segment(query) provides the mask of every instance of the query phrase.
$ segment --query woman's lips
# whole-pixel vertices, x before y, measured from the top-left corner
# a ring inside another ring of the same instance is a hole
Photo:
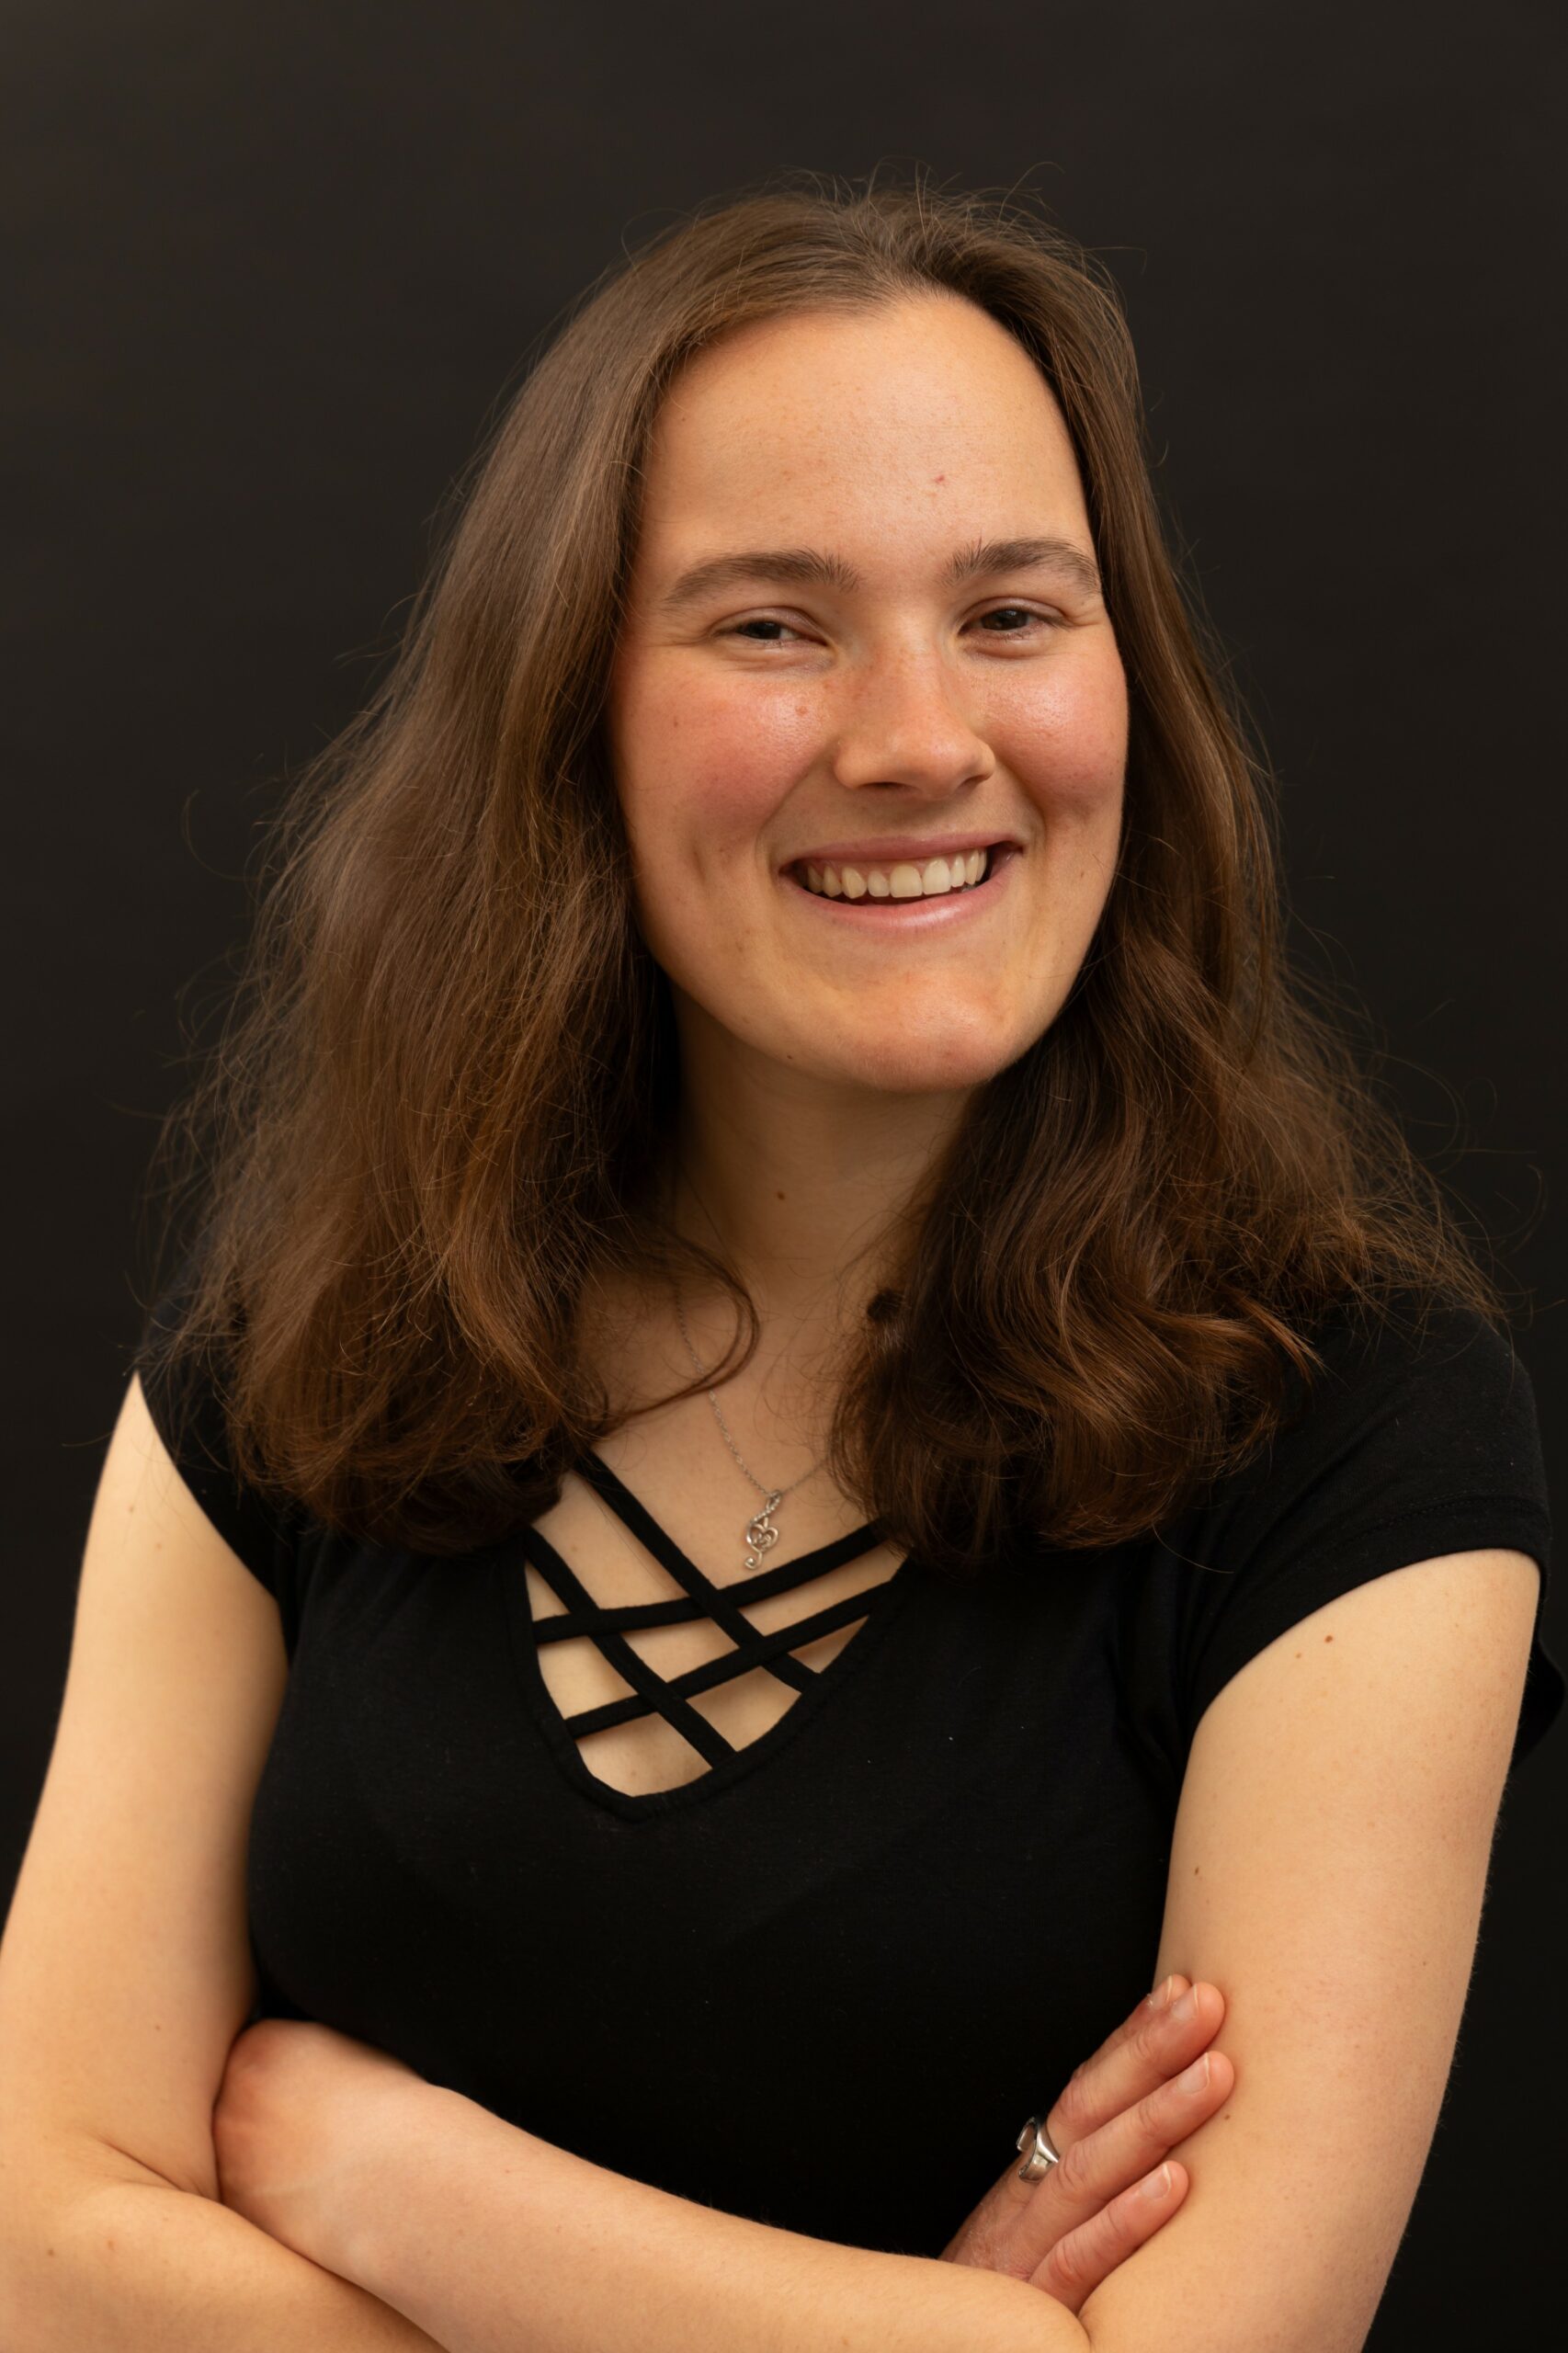
[[[813,892],[787,871],[781,878],[788,891],[826,918],[865,935],[882,930],[891,936],[945,929],[978,915],[997,905],[1006,892],[1009,875],[1022,854],[1012,845],[1005,845],[993,852],[989,872],[982,882],[945,893],[902,900],[864,898],[856,902]]]

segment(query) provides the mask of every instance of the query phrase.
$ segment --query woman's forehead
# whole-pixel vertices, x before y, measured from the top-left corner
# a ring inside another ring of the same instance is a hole
[[[1037,366],[1008,331],[975,306],[942,296],[852,314],[809,313],[754,324],[699,356],[672,386],[654,425],[645,470],[643,519],[655,553],[683,569],[715,545],[728,545],[741,517],[777,545],[796,535],[903,522],[916,531],[927,512],[948,531],[955,517],[985,536],[1056,529],[1083,518],[1082,494],[1070,437],[1053,395]]]

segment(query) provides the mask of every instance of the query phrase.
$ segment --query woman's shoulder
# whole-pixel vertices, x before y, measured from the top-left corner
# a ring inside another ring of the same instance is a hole
[[[1318,1359],[1306,1375],[1290,1368],[1281,1420],[1241,1466],[1206,1488],[1188,1519],[1234,1568],[1255,1559],[1298,1560],[1395,1522],[1414,1531],[1422,1520],[1469,1523],[1471,1506],[1507,1505],[1498,1523],[1546,1548],[1550,1538],[1550,1499],[1533,1381],[1512,1336],[1468,1302],[1402,1290],[1373,1304],[1335,1302],[1301,1328]]]
[[[1189,1732],[1218,1688],[1269,1641],[1361,1583],[1424,1560],[1485,1549],[1519,1550],[1539,1563],[1543,1603],[1550,1574],[1552,1515],[1530,1372],[1509,1335],[1476,1309],[1453,1300],[1401,1292],[1376,1310],[1336,1305],[1309,1330],[1323,1369],[1295,1389],[1285,1420],[1255,1456],[1215,1485],[1164,1537],[1160,1550],[1175,1597],[1184,1687],[1182,1712]],[[1519,1753],[1535,1744],[1563,1705],[1563,1677],[1541,1642],[1539,1608]]]
[[[1276,1495],[1281,1474],[1315,1479],[1337,1464],[1347,1480],[1397,1478],[1414,1491],[1424,1484],[1429,1500],[1463,1492],[1519,1493],[1547,1505],[1547,1491],[1535,1392],[1528,1368],[1511,1334],[1465,1301],[1407,1290],[1390,1293],[1374,1304],[1336,1302],[1323,1311],[1305,1332],[1320,1361],[1306,1379],[1295,1378],[1289,1410],[1263,1460],[1262,1472]]]
[[[195,1287],[196,1261],[187,1254],[145,1311],[131,1363],[159,1439],[203,1513],[247,1569],[277,1597],[281,1597],[307,1518],[302,1506],[256,1485],[244,1476],[236,1461],[225,1398],[228,1365],[222,1348],[192,1340],[181,1326]]]

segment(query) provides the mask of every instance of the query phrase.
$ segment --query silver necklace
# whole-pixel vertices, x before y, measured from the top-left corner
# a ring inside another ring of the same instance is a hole
[[[765,1498],[762,1507],[746,1522],[744,1537],[747,1547],[744,1566],[747,1572],[756,1570],[778,1540],[778,1532],[771,1518],[785,1496],[823,1467],[824,1457],[784,1489],[768,1489],[752,1473],[741,1456],[721,1410],[714,1390],[710,1386],[706,1392],[730,1451],[748,1480]],[[676,1302],[680,1328],[695,1370],[700,1374],[703,1367],[691,1341],[681,1301],[677,1291]]]

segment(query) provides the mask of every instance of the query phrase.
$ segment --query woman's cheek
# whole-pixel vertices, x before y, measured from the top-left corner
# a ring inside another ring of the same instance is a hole
[[[1102,663],[1083,665],[996,711],[991,742],[999,762],[1009,770],[1049,824],[1051,814],[1081,823],[1119,808],[1129,745],[1129,709],[1124,678],[1119,660],[1111,669]]]
[[[778,682],[746,680],[729,692],[710,688],[703,696],[670,697],[646,714],[621,779],[624,807],[634,834],[644,835],[648,855],[654,855],[654,831],[666,856],[674,851],[679,863],[756,859],[757,838],[768,832],[780,807],[820,753],[820,731],[810,701]]]

